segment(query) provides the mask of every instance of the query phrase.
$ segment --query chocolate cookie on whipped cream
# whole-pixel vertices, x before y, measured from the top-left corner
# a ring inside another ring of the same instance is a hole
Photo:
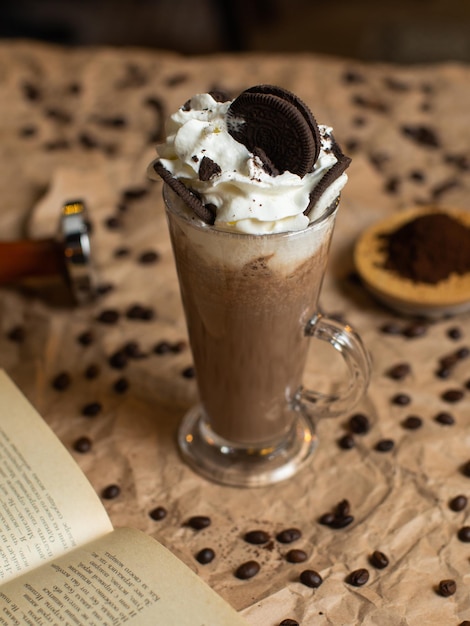
[[[157,147],[160,158],[154,162],[148,172],[151,177],[159,176],[180,196],[193,213],[204,222],[216,228],[252,234],[267,234],[303,230],[336,201],[347,180],[346,170],[351,160],[342,153],[334,138],[331,128],[317,123],[308,106],[294,94],[283,88],[269,85],[257,85],[246,90],[233,100],[223,100],[219,94],[198,94],[186,102],[168,121],[167,142]]]

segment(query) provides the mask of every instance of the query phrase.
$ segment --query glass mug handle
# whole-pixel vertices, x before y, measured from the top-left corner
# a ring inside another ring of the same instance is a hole
[[[348,371],[349,383],[346,388],[335,393],[327,394],[301,388],[297,395],[297,403],[314,417],[333,417],[338,416],[352,409],[364,394],[369,383],[371,366],[369,354],[360,337],[351,326],[326,317],[317,312],[306,324],[305,333],[308,337],[325,341],[338,351],[344,360]]]

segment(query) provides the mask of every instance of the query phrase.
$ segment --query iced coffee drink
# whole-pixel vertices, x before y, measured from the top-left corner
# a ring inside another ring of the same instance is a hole
[[[167,139],[151,169],[165,180],[164,195],[171,237],[196,372],[200,403],[187,414],[180,429],[179,441],[184,457],[205,476],[227,484],[244,485],[266,484],[292,475],[309,456],[316,442],[312,414],[332,415],[351,407],[364,390],[368,379],[368,357],[358,337],[351,331],[321,317],[316,308],[325,269],[340,193],[346,182],[349,159],[343,155],[329,127],[318,125],[306,105],[288,91],[261,84],[228,101],[218,93],[193,96],[169,121]],[[342,353],[349,367],[350,378],[342,397],[333,398],[303,391],[302,376],[312,335],[330,342]]]

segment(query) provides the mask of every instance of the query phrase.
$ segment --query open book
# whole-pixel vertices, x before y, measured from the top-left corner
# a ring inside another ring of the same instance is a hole
[[[146,626],[246,626],[246,622],[221,598],[193,572],[167,549],[152,538],[139,531],[125,528],[114,530],[103,506],[94,490],[74,460],[52,431],[4,372],[0,369],[0,625],[116,626],[123,624]]]

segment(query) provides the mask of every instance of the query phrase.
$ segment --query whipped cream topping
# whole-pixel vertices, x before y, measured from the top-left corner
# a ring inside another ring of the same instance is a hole
[[[339,194],[347,181],[347,174],[343,173],[326,189],[308,215],[304,215],[312,191],[326,173],[338,160],[332,152],[332,128],[319,124],[321,149],[313,170],[302,178],[288,171],[273,177],[264,170],[261,160],[229,134],[226,124],[226,114],[231,102],[218,102],[209,94],[199,94],[192,97],[188,106],[182,107],[170,117],[167,127],[167,141],[157,147],[161,163],[171,174],[200,195],[204,203],[213,205],[216,209],[215,228],[253,234],[266,234],[302,230],[321,215]],[[199,168],[203,157],[208,157],[221,169],[207,180],[199,180]]]

